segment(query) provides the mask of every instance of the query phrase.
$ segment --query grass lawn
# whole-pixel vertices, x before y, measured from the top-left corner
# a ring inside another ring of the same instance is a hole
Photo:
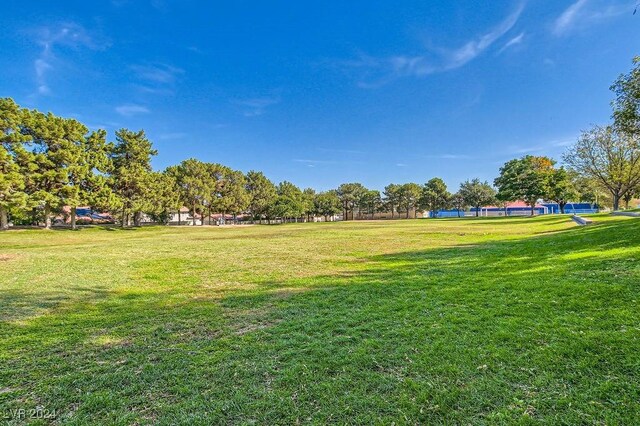
[[[131,230],[86,229],[81,231],[11,231],[0,235],[0,412],[11,423],[25,423],[11,410],[40,408],[56,411],[58,424],[293,424],[297,423],[404,424],[639,424],[640,412],[640,220],[596,214],[594,226],[578,227],[567,217],[421,220],[214,228],[156,227]]]

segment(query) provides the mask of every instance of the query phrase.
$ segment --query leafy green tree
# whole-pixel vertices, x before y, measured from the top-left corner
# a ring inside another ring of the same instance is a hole
[[[315,215],[315,206],[314,202],[316,193],[313,188],[305,188],[303,191],[303,197],[304,213],[306,217],[306,222],[310,221],[311,216]]]
[[[460,212],[465,210],[467,206],[466,199],[465,201],[464,195],[459,192],[457,192],[451,196],[450,201],[450,205],[455,209],[456,209],[458,217],[461,217]]]
[[[43,207],[45,228],[49,229],[51,225],[51,216],[52,210],[60,210],[67,202],[76,203],[80,200],[81,187],[80,182],[87,174],[85,137],[88,131],[84,125],[73,119],[67,119],[55,116],[51,113],[45,114],[34,110],[24,114],[21,132],[30,138],[29,143],[33,148],[33,161],[35,165],[30,177],[30,197],[33,202]]]
[[[246,177],[246,188],[249,195],[249,205],[248,209],[254,220],[256,219],[261,220],[266,217],[270,206],[274,203],[277,196],[276,186],[261,172],[249,171]]]
[[[107,175],[113,168],[109,154],[113,148],[112,144],[107,143],[104,129],[93,132],[80,143],[80,156],[79,161],[69,167],[69,192],[64,200],[65,204],[71,207],[71,228],[76,230],[76,210],[78,206],[85,205],[103,207],[110,207],[118,204],[117,198],[111,189]]]
[[[304,201],[302,191],[296,186],[290,182],[284,181],[279,184],[277,188],[277,193],[278,195],[271,209],[273,216],[281,218],[285,221],[292,218],[296,219],[300,217],[304,214]]]
[[[400,185],[398,192],[398,205],[399,209],[406,212],[406,217],[408,220],[411,210],[415,211],[414,212],[414,218],[417,217],[417,210],[421,196],[422,196],[422,190],[421,186],[416,183],[408,183]]]
[[[458,192],[463,199],[465,205],[471,206],[476,209],[476,217],[479,216],[479,211],[481,207],[495,202],[496,192],[487,181],[483,182],[476,178],[470,181],[468,180],[462,183]]]
[[[596,126],[590,130],[584,132],[576,143],[568,149],[563,158],[568,167],[583,177],[596,182],[610,193],[613,200],[613,210],[619,210],[620,201],[627,193],[640,184],[640,135],[635,135],[619,132],[610,126],[604,127]]]
[[[392,220],[394,217],[394,215],[399,203],[400,189],[400,185],[396,184],[390,184],[385,187],[383,194],[384,194],[384,199],[387,210],[391,212]]]
[[[0,98],[0,230],[8,230],[8,211],[25,207],[27,198],[25,190],[25,182],[24,173],[28,172],[32,157],[25,151],[24,146],[25,139],[21,132],[22,118],[24,112],[11,98]],[[23,167],[19,164],[22,159]]]
[[[547,198],[559,204],[561,214],[565,214],[565,207],[568,202],[577,197],[577,192],[575,189],[573,180],[571,178],[570,173],[563,167],[552,170],[549,179],[549,190],[547,196]]]
[[[342,206],[340,199],[335,191],[328,191],[316,194],[314,198],[315,212],[319,215],[324,216],[326,222],[328,218],[337,214],[341,212]]]
[[[213,180],[210,174],[210,170],[208,165],[194,158],[190,158],[181,162],[176,168],[174,172],[177,185],[181,200],[183,204],[191,209],[193,220],[192,225],[196,226],[196,216],[198,212],[203,213],[207,204],[211,199],[212,188],[214,184]],[[204,223],[204,214],[202,214],[202,223]]]
[[[640,56],[636,56],[633,60],[633,68],[629,73],[620,75],[611,87],[616,97],[612,104],[614,109],[613,116],[617,130],[628,135],[635,136],[640,136]]]
[[[148,201],[148,206],[145,211],[149,214],[153,221],[159,223],[168,224],[170,220],[172,212],[180,209],[183,206],[175,175],[166,169],[164,172],[151,172],[151,184],[147,195]]]
[[[226,170],[223,176],[221,191],[221,199],[222,213],[226,215],[227,212],[232,213],[235,221],[238,215],[248,208],[250,201],[250,196],[246,189],[246,181],[243,173],[226,168]]]
[[[346,183],[340,185],[336,191],[337,194],[341,201],[343,209],[344,221],[349,220],[349,213],[351,213],[351,217],[353,220],[353,213],[358,204],[360,199],[367,190],[361,183]]]
[[[449,206],[451,199],[451,195],[448,191],[446,185],[442,179],[436,177],[428,181],[424,186],[422,190],[422,196],[420,201],[420,205],[427,210],[431,211],[435,215],[440,210],[445,209]]]
[[[510,201],[522,200],[530,206],[533,217],[537,200],[544,198],[549,194],[549,182],[553,170],[554,161],[546,157],[540,157],[528,155],[519,159],[515,159],[508,162],[500,169],[500,176],[495,179],[494,183],[503,198]]]
[[[376,190],[368,190],[363,193],[358,202],[358,206],[360,211],[370,215],[371,219],[373,219],[376,212],[380,211],[383,205],[382,198],[380,192]]]
[[[634,189],[627,192],[623,198],[623,200],[625,203],[625,209],[629,209],[630,205],[630,202],[635,198],[636,198],[640,197],[640,188],[634,188]]]
[[[113,191],[121,202],[121,226],[125,228],[129,223],[130,215],[135,215],[134,219],[139,220],[139,213],[145,209],[149,189],[153,181],[152,175],[151,158],[157,154],[156,150],[152,148],[152,143],[147,139],[143,130],[135,132],[123,128],[116,132],[116,142],[109,154],[112,165],[112,179]]]

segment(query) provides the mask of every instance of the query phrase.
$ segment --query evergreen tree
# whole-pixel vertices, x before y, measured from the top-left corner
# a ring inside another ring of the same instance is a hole
[[[116,142],[109,154],[112,165],[112,180],[113,190],[121,204],[121,227],[128,226],[130,216],[134,214],[135,225],[139,225],[140,214],[145,208],[145,204],[148,197],[149,188],[153,183],[151,160],[153,156],[157,155],[157,151],[152,148],[152,143],[147,139],[143,130],[136,132],[125,129],[121,129],[116,132]]]

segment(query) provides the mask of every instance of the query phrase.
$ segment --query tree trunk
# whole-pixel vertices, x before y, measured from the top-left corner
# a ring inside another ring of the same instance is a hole
[[[76,215],[77,217],[76,211],[76,207],[71,207],[71,216],[70,221],[71,229],[75,230],[77,229],[76,222]]]
[[[125,227],[126,219],[125,207],[123,203],[121,218],[121,228],[123,228]]]
[[[613,210],[615,211],[619,210],[620,199],[620,195],[618,193],[614,193],[613,196]]]
[[[50,215],[51,211],[51,208],[48,202],[46,202],[44,207],[45,225],[45,229],[50,229],[51,227],[51,219]]]
[[[0,230],[7,230],[9,229],[8,222],[8,217],[6,208],[2,207],[0,207]]]
[[[193,203],[192,214],[192,219],[193,221],[192,226],[196,226],[196,205],[197,204]]]
[[[460,218],[460,209],[457,209],[457,217]]]
[[[531,216],[533,217],[535,214],[535,204],[531,204]]]
[[[560,202],[559,205],[560,210],[561,214],[564,214],[565,212],[565,207],[566,203],[562,202]]]
[[[475,215],[477,217],[479,217],[479,214],[480,206],[476,206],[476,210]]]
[[[181,224],[181,216],[180,207],[178,210],[178,226],[182,225]]]

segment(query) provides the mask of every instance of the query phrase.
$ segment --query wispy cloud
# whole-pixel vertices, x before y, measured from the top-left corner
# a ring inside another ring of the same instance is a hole
[[[446,154],[427,155],[423,157],[428,158],[436,159],[451,160],[462,160],[470,159],[474,158],[468,155],[460,154],[454,154],[444,153]]]
[[[152,65],[133,65],[131,68],[139,79],[157,83],[174,83],[178,75],[183,74],[184,70],[180,68],[165,64],[154,64]]]
[[[568,7],[556,20],[554,24],[553,30],[554,34],[559,35],[563,34],[574,25],[580,15],[581,10],[586,6],[588,0],[578,0]]]
[[[432,49],[416,55],[397,55],[386,57],[376,57],[361,53],[356,60],[343,61],[342,65],[348,69],[356,69],[361,71],[361,77],[357,85],[364,88],[375,88],[395,79],[403,77],[419,77],[452,70],[462,67],[477,58],[504,36],[516,25],[524,9],[524,2],[520,2],[512,13],[496,26],[485,33],[469,40],[457,48],[449,49]],[[515,37],[512,44],[516,44],[522,41]]]
[[[27,32],[32,35],[35,41],[41,48],[39,56],[33,62],[35,77],[37,88],[37,94],[44,95],[49,95],[52,91],[48,83],[48,77],[50,73],[55,71],[56,65],[61,62],[58,56],[58,51],[64,48],[76,50],[82,48],[86,48],[94,50],[98,50],[108,47],[108,42],[100,37],[96,37],[90,34],[84,27],[77,23],[73,22],[63,22],[33,29]]]
[[[502,53],[506,50],[510,48],[518,45],[522,43],[524,39],[525,35],[525,32],[523,32],[518,35],[512,38],[504,44],[502,48],[497,52],[498,55]]]
[[[131,104],[121,105],[116,107],[115,110],[117,113],[125,117],[129,117],[140,114],[147,114],[151,111],[146,107],[141,105]]]
[[[558,18],[554,21],[552,28],[552,33],[557,36],[563,36],[568,34],[577,29],[584,28],[595,24],[599,22],[618,17],[626,13],[631,15],[634,10],[635,4],[630,2],[625,2],[621,4],[611,4],[603,5],[599,2],[591,0],[577,0],[562,12]]]
[[[231,102],[244,108],[243,115],[247,117],[252,117],[259,116],[265,113],[267,108],[280,102],[280,97],[255,97],[257,98],[237,99]]]
[[[158,138],[161,140],[170,140],[183,139],[188,136],[187,133],[179,132],[174,132],[170,133],[164,133],[159,135]]]
[[[524,146],[509,146],[506,151],[501,153],[508,156],[534,154],[553,155],[562,149],[573,144],[578,139],[578,135],[569,135],[571,136],[566,136],[531,144]]]
[[[318,151],[325,152],[343,153],[348,154],[362,154],[366,153],[366,152],[362,150],[350,149],[330,148],[318,148]]]
[[[132,65],[130,68],[139,83],[133,86],[139,91],[146,94],[163,95],[169,95],[174,93],[175,86],[180,76],[186,72],[182,69],[168,64],[157,63],[155,64],[142,64]]]

